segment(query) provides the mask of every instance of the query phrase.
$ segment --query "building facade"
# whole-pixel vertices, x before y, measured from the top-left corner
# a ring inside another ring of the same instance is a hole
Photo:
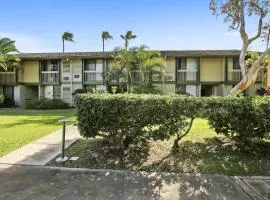
[[[112,57],[112,52],[79,52],[75,53],[24,53],[20,54],[21,61],[21,66],[15,70],[0,72],[0,91],[10,98],[14,99],[16,105],[24,108],[25,100],[38,98],[41,99],[61,99],[71,105],[73,104],[73,93],[78,89],[83,89],[90,90],[94,88],[98,90],[106,90],[105,77],[105,71],[115,63]],[[157,76],[153,76],[153,82],[163,94],[180,93],[188,93],[195,96],[223,96],[227,95],[231,88],[239,82],[241,78],[240,68],[238,62],[239,50],[221,50],[217,51],[213,50],[203,50],[201,51],[161,51],[161,53],[166,59],[167,64],[165,82],[164,82]],[[262,87],[262,73],[259,73],[257,81],[247,92],[250,95],[255,95],[256,90]],[[268,74],[266,86],[270,87],[270,70],[268,70]]]

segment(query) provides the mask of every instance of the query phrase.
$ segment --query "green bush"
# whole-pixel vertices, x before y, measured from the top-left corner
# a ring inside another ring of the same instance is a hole
[[[251,138],[263,138],[269,135],[270,129],[270,97],[258,97],[254,98],[248,97],[212,97],[210,98],[205,98],[205,118],[207,118],[210,125],[218,134],[222,134],[226,136],[235,137],[245,140]]]
[[[56,109],[65,109],[69,108],[69,104],[59,99],[46,99],[42,100],[36,99],[32,99],[30,100],[26,100],[25,105],[25,109],[35,109],[39,110]]]
[[[0,93],[0,106],[1,108],[4,102],[4,95]]]
[[[14,100],[8,97],[3,95],[4,94],[0,94],[0,108],[10,108],[15,106],[15,104]]]
[[[121,144],[125,149],[131,144],[151,138],[156,140],[159,139],[163,140],[168,139],[172,136],[177,134],[179,130],[186,126],[188,118],[194,118],[198,116],[200,108],[202,107],[199,98],[193,97],[183,97],[175,95],[171,96],[151,95],[119,94],[114,95],[108,94],[84,94],[75,96],[78,109],[78,124],[81,135],[85,137],[94,137],[100,134],[107,138],[112,142]]]

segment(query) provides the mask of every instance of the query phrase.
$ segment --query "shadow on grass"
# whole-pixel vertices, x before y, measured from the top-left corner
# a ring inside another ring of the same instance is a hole
[[[147,159],[149,155],[149,146],[148,142],[143,142],[139,144],[135,145],[131,145],[129,149],[124,149],[120,148],[117,144],[113,146],[109,145],[103,140],[100,138],[95,139],[83,139],[79,140],[72,145],[67,149],[66,153],[69,157],[74,156],[80,156],[79,160],[75,162],[73,161],[69,161],[63,164],[56,164],[53,160],[47,165],[53,165],[69,167],[91,168],[94,169],[119,169],[134,170],[138,170]]]
[[[143,170],[149,171],[168,172],[184,172],[207,173],[234,175],[270,175],[270,142],[252,143],[254,144],[244,145],[225,138],[211,137],[213,138],[205,138],[202,142],[183,141],[180,144],[180,148],[171,151],[168,155],[161,159],[144,167]]]
[[[242,146],[234,142],[224,138],[212,137],[214,138],[205,138],[204,140],[195,142],[187,140],[180,143],[180,148],[172,151],[168,150],[167,143],[163,144],[161,141],[158,146],[159,152],[163,151],[164,155],[157,158],[157,152],[153,149],[149,149],[149,144],[145,143],[138,146],[133,146],[128,150],[121,149],[116,146],[111,147],[106,144],[100,139],[92,139],[88,140],[82,139],[73,144],[66,152],[68,156],[80,156],[79,160],[75,161],[69,161],[63,164],[58,164],[53,161],[51,161],[48,165],[82,168],[104,169],[136,170],[154,172],[174,172],[178,173],[182,172],[197,173],[223,174],[232,175],[270,175],[270,142],[266,142],[247,146]],[[155,159],[150,158],[155,154]]]

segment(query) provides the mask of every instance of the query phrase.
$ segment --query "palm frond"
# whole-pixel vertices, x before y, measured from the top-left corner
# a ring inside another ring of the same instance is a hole
[[[69,32],[64,32],[62,36],[62,39],[66,41],[69,41],[74,42],[73,37],[74,37],[73,33]]]

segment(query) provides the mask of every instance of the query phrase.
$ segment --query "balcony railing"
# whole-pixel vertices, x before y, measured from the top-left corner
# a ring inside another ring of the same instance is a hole
[[[229,70],[228,73],[228,82],[238,83],[241,79],[241,71],[239,70]]]
[[[228,71],[228,82],[231,82],[236,83],[240,82],[242,77],[241,70],[232,70]],[[263,79],[263,75],[261,71],[259,71],[258,74],[256,81],[258,82],[262,82]]]
[[[103,84],[103,73],[101,72],[85,71],[84,72],[84,83],[87,84]]]
[[[59,83],[59,72],[57,71],[42,71],[41,74],[41,84],[44,85],[58,85]]]
[[[15,85],[16,83],[16,73],[14,72],[0,72],[0,85]]]
[[[178,70],[177,79],[177,83],[196,83],[198,80],[198,71],[196,70],[190,71],[192,70]]]

